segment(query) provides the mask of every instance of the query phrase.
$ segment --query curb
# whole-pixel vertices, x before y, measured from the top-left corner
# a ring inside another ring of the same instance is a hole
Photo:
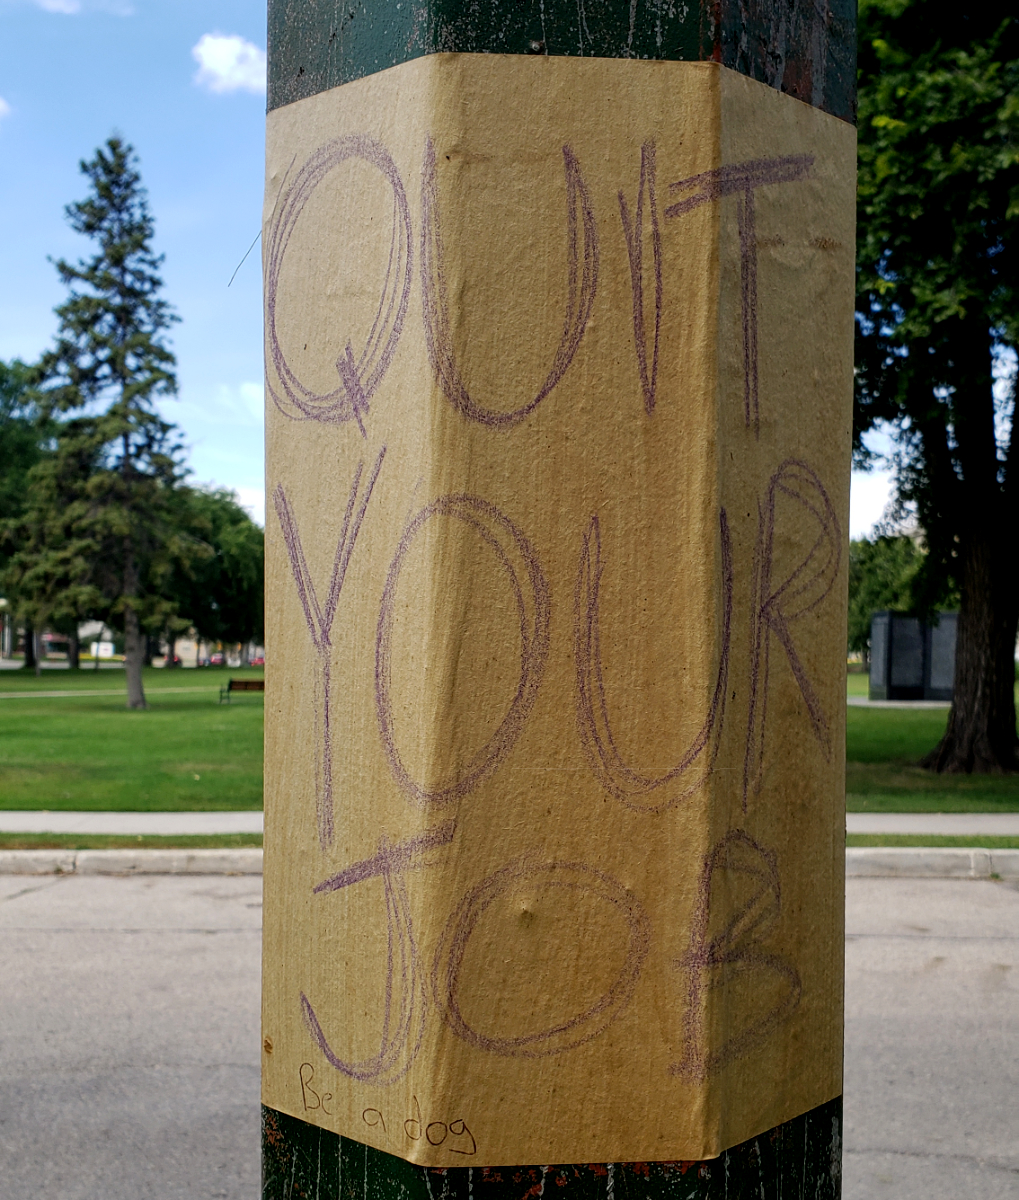
[[[260,875],[262,871],[262,849],[249,848],[233,850],[200,849],[192,850],[100,850],[70,851],[28,850],[0,851],[0,875]],[[974,848],[875,847],[846,849],[846,877],[898,878],[1019,879],[1019,850],[994,850]]]
[[[846,877],[951,878],[978,879],[1019,879],[1019,849],[995,850],[976,848],[877,847],[873,848],[852,847],[846,850]]]
[[[212,849],[94,850],[71,851],[49,850],[0,850],[0,875],[156,875],[262,875],[262,850],[257,848],[227,850]]]

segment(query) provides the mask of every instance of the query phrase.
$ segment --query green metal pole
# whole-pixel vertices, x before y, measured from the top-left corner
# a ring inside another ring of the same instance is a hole
[[[400,5],[383,0],[268,0],[268,108],[273,109],[415,58],[437,52],[536,54],[687,61],[714,60],[847,121],[856,120],[856,4],[851,0],[828,0],[820,4],[796,0],[701,0],[700,4],[649,0],[604,0],[587,6],[574,0],[434,0]]]
[[[706,1162],[586,1164],[433,1169],[416,1166],[389,1154],[263,1107],[263,1200],[460,1200],[522,1200],[526,1197],[552,1197],[563,1200],[720,1200],[836,1200],[841,1194],[841,1148],[842,1102],[840,1097]]]
[[[716,61],[850,123],[855,120],[855,0],[700,0],[700,5],[644,0],[518,0],[419,0],[268,0],[268,108],[272,110],[407,61],[442,52]],[[602,1163],[427,1169],[263,1106],[263,1200],[337,1200],[341,1198],[427,1200],[496,1200],[553,1195],[559,1200],[607,1196],[614,1200],[660,1197],[778,1200],[835,1200],[841,1193],[841,1096],[705,1162]]]

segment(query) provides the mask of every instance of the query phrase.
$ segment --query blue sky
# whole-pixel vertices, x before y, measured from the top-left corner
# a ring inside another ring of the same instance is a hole
[[[182,428],[195,481],[233,488],[259,522],[264,513],[260,256],[256,246],[227,287],[234,270],[259,231],[263,174],[265,6],[258,0],[0,0],[0,259],[0,357],[34,359],[56,332],[52,308],[65,296],[47,256],[78,258],[89,246],[65,225],[63,205],[86,194],[78,164],[115,130],[135,146],[156,222],[156,248],[166,256],[163,272],[167,296],[183,320],[172,332],[180,386],[179,399],[163,404],[164,414]],[[859,536],[880,518],[889,493],[886,472],[854,477],[851,533]]]
[[[62,208],[87,192],[77,165],[115,130],[135,146],[156,222],[156,248],[167,256],[163,270],[167,296],[183,320],[171,333],[178,358],[179,398],[163,404],[165,415],[182,427],[195,480],[234,488],[260,521],[264,509],[260,257],[256,246],[228,289],[232,273],[259,230],[263,181],[265,3],[235,0],[0,0],[0,265],[0,357],[33,359],[50,343],[56,327],[52,309],[65,295],[47,256],[78,258],[90,245],[67,227]]]

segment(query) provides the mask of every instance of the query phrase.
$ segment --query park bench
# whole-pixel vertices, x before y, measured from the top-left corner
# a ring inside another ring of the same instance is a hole
[[[225,701],[229,704],[231,692],[265,692],[265,679],[254,679],[240,680],[231,678],[225,687],[220,688],[220,703]]]

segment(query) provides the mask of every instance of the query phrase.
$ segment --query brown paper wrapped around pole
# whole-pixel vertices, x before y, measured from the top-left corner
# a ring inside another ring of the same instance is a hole
[[[271,112],[263,250],[266,287],[268,548],[264,1039],[264,1104],[416,1162],[437,1166],[706,1158],[841,1093],[845,544],[851,404],[855,131],[847,124],[716,64],[436,54]]]

